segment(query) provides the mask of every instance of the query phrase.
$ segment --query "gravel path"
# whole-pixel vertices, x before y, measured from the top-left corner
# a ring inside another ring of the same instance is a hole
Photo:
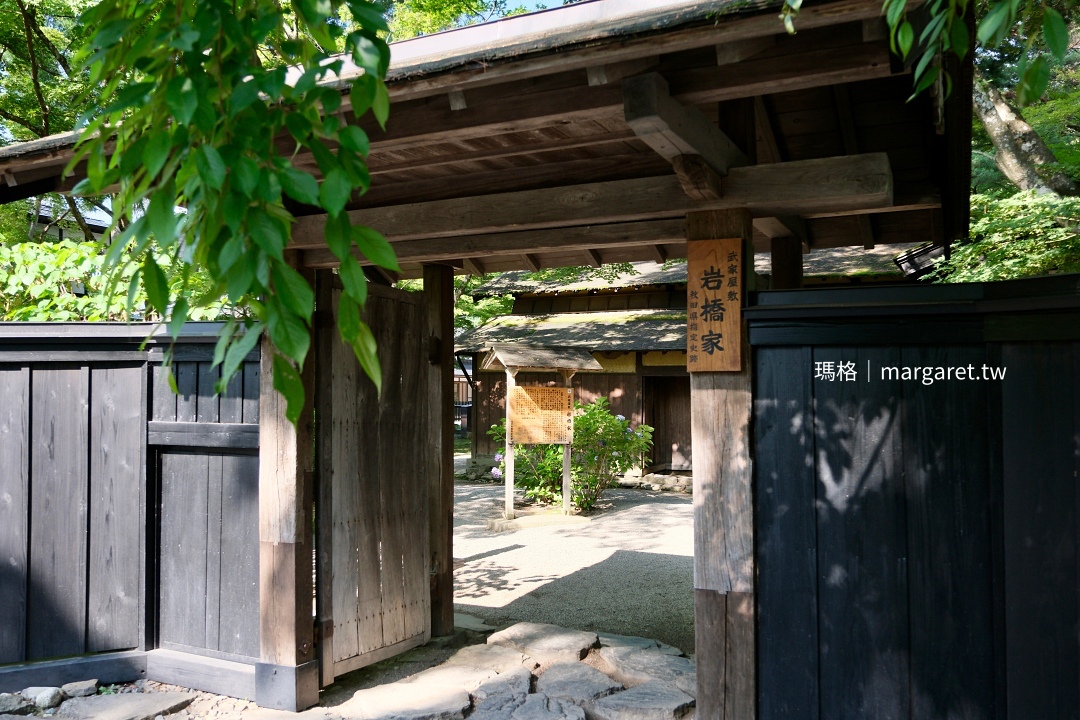
[[[545,622],[571,628],[656,638],[690,653],[694,651],[693,594],[693,517],[691,496],[635,490],[609,490],[604,497],[606,508],[587,523],[529,528],[496,534],[485,529],[485,520],[500,515],[502,486],[461,484],[456,486],[454,556],[465,564],[455,571],[455,609],[500,624],[515,621]]]

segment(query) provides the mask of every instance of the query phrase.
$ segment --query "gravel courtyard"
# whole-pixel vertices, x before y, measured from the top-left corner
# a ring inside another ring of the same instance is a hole
[[[503,490],[501,485],[458,484],[455,489],[454,555],[459,566],[455,573],[455,610],[480,617],[493,624],[526,621],[549,623],[569,628],[655,638],[690,653],[694,652],[693,591],[693,519],[691,495],[635,490],[609,490],[604,497],[605,509],[581,524],[554,525],[501,532],[488,531],[484,521],[499,516]]]

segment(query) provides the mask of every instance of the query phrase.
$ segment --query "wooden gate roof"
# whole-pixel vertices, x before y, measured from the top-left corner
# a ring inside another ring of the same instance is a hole
[[[961,66],[950,67],[956,83],[949,100],[928,92],[910,102],[911,74],[890,53],[879,0],[839,0],[806,4],[799,15],[797,35],[787,35],[777,17],[777,2],[654,0],[595,0],[394,44],[388,80],[393,104],[385,133],[366,119],[360,123],[371,136],[372,189],[349,204],[353,220],[381,230],[394,244],[405,276],[418,276],[422,262],[447,262],[469,273],[685,257],[684,215],[695,208],[749,207],[755,215],[755,242],[764,251],[770,237],[796,235],[808,250],[952,239],[967,229],[971,75]],[[0,149],[0,201],[73,186],[79,177],[60,178],[71,149],[71,134]],[[304,266],[329,267],[336,264],[322,237],[322,216],[298,206],[292,244]],[[297,162],[317,174],[311,155],[300,154]]]

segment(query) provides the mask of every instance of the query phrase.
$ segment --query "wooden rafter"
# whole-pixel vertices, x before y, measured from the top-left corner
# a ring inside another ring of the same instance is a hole
[[[485,269],[482,261],[477,258],[462,258],[463,266],[467,273],[474,275],[481,275],[485,274]]]
[[[845,151],[849,156],[858,154],[858,142],[854,118],[851,107],[850,98],[846,85],[837,85],[832,88]],[[875,245],[875,237],[870,215],[859,215],[857,219],[860,234],[863,240],[864,249],[873,249]]]
[[[541,264],[534,253],[523,253],[522,257],[530,271],[535,272],[539,271],[541,268]]]
[[[585,253],[588,259],[588,264],[595,268],[599,268],[603,264],[600,255],[598,251],[590,248],[585,250]]]

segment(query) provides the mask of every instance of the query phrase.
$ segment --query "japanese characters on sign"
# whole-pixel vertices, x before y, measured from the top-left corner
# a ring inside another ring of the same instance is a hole
[[[515,386],[509,398],[510,406],[510,431],[512,444],[572,444],[573,436],[573,403],[572,388]]]
[[[687,369],[691,372],[714,371],[741,371],[741,313],[743,294],[743,250],[741,238],[716,240],[690,241],[688,246]]]

